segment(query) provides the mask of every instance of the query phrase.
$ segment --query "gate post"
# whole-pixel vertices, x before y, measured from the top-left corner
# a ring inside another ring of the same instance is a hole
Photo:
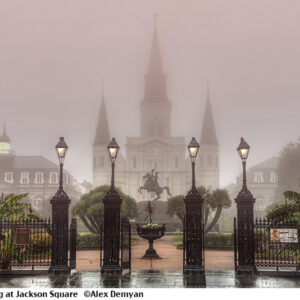
[[[195,163],[198,151],[200,147],[195,138],[193,137],[188,147],[192,163],[192,188],[188,193],[184,200],[185,206],[184,243],[184,247],[185,247],[183,260],[184,264],[184,273],[197,273],[199,274],[204,273],[203,258],[203,229],[202,212],[203,200],[200,194],[196,188],[195,179]]]
[[[104,206],[104,244],[103,264],[100,272],[121,272],[120,259],[120,209],[122,200],[119,195],[115,189],[109,191],[106,195],[103,200]]]
[[[61,273],[69,273],[70,269],[68,265],[68,237],[69,209],[69,205],[71,201],[68,196],[63,189],[63,164],[68,147],[65,142],[63,137],[60,137],[59,141],[55,147],[57,151],[60,166],[59,189],[50,201],[52,208],[52,256],[51,263],[50,272]]]
[[[248,189],[246,183],[246,160],[248,156],[249,146],[242,137],[239,147],[237,149],[242,160],[243,168],[243,185],[241,190],[235,200],[237,204],[237,228],[238,234],[237,239],[238,261],[237,263],[236,274],[254,274],[256,270],[255,264],[254,251],[254,222],[253,211],[255,200],[251,193]]]
[[[50,201],[52,205],[52,256],[51,263],[50,272],[61,273],[67,273],[71,271],[68,265],[68,233],[69,205],[71,201],[65,192],[63,191],[58,191],[55,195]]]

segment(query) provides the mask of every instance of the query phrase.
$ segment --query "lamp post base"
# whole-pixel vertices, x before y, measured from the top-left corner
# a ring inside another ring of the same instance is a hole
[[[236,271],[236,275],[252,275],[256,274],[257,271],[255,265],[239,265],[238,267],[237,265]]]
[[[183,270],[183,273],[186,274],[204,274],[205,272],[205,270],[203,266],[201,265],[186,265]]]
[[[101,269],[101,273],[120,273],[122,272],[122,268],[118,265],[103,265]]]

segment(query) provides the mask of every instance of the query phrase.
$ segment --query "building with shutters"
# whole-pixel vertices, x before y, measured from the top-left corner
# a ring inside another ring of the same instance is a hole
[[[25,200],[25,201],[31,203],[32,208],[41,215],[50,217],[51,213],[50,201],[51,197],[55,194],[58,189],[59,181],[59,166],[41,156],[19,156],[11,149],[11,141],[4,126],[2,136],[0,136],[0,193],[6,195],[12,193],[18,194],[25,193],[29,193]],[[80,198],[81,194],[82,194],[72,176],[68,171],[64,170],[64,189],[72,201],[70,205],[74,205]]]

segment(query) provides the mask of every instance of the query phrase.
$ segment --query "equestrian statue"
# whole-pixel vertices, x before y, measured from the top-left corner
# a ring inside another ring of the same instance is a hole
[[[158,172],[156,171],[154,175],[154,169],[152,169],[151,171],[151,175],[149,172],[143,176],[144,184],[144,185],[139,187],[138,191],[141,195],[142,194],[141,190],[145,190],[148,192],[152,192],[156,194],[156,198],[152,200],[154,201],[160,199],[160,197],[163,191],[166,190],[169,196],[172,196],[172,194],[171,194],[168,186],[161,187],[158,182]]]

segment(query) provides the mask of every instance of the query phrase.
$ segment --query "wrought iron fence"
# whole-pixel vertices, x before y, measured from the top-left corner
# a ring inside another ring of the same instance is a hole
[[[69,246],[70,252],[70,269],[76,269],[76,253],[77,235],[77,222],[76,218],[72,218],[71,224],[70,227],[70,248]]]
[[[254,223],[255,251],[255,262],[256,266],[265,268],[267,267],[286,268],[294,268],[299,269],[300,258],[299,235],[298,225],[296,221],[288,221],[275,223],[264,219],[256,219]]]
[[[31,266],[33,270],[35,266],[50,266],[51,262],[51,251],[52,243],[51,228],[52,226],[50,220],[22,220],[0,219],[0,269],[10,269],[14,266],[26,267]]]
[[[131,225],[128,220],[129,219],[123,218],[122,217],[122,221],[120,231],[120,258],[119,260],[122,270],[127,269],[131,270]],[[104,261],[104,228],[103,224],[101,224],[100,229],[100,269],[103,265]]]

